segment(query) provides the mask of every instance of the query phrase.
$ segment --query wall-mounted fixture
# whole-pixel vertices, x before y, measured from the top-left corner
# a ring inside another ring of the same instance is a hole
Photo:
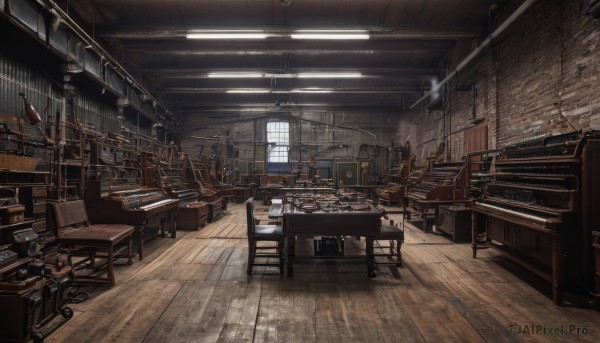
[[[47,136],[46,132],[41,128],[41,124],[42,120],[41,117],[30,102],[27,99],[24,93],[18,93],[23,99],[23,109],[29,120],[30,124],[34,126],[40,131],[44,138],[43,139],[44,144],[49,145],[53,145],[54,141]]]

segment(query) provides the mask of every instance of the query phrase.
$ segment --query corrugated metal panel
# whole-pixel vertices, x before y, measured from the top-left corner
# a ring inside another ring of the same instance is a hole
[[[22,0],[10,0],[9,6],[10,8],[10,12],[13,16],[35,32],[38,32],[38,7],[34,4],[28,1]]]
[[[62,91],[58,85],[46,75],[41,72],[37,69],[27,64],[22,61],[0,53],[0,112],[7,115],[25,119],[24,131],[30,135],[34,140],[41,140],[43,135],[33,126],[29,124],[26,117],[23,112],[23,100],[19,95],[22,91],[40,115],[42,119],[41,127],[44,129],[46,127],[48,115],[52,117],[52,121],[54,121],[56,112],[60,111]],[[39,157],[41,161],[38,165],[38,169],[44,169],[47,162],[47,156],[43,150],[26,147],[24,153]],[[7,142],[8,143],[2,147],[9,150],[17,148],[16,144]]]
[[[86,50],[84,56],[84,60],[85,70],[87,71],[99,79],[102,79],[102,69],[101,60],[99,56],[89,50]]]
[[[77,100],[76,113],[79,119],[88,126],[100,131],[115,132],[119,132],[120,128],[116,119],[117,115],[117,109],[115,105],[107,104],[105,99],[101,95],[89,94],[80,94]]]

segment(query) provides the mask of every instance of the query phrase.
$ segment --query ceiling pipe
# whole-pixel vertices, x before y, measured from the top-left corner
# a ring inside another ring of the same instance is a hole
[[[54,0],[45,0],[44,3],[48,9],[54,10],[59,19],[58,23],[63,22],[83,39],[87,45],[91,46],[102,58],[107,59],[115,69],[119,71],[124,79],[128,81],[131,85],[139,90],[147,96],[151,101],[157,101],[145,88],[128,73],[126,69],[119,64],[113,57],[82,28],[65,12],[62,9]]]
[[[463,69],[482,52],[485,48],[489,46],[493,40],[499,36],[518,18],[538,0],[525,0],[523,4],[493,32],[481,43],[481,45],[471,52],[455,69],[455,70],[448,75],[440,82],[436,85],[423,96],[410,106],[411,111],[419,104],[428,98],[434,93],[438,91],[450,80],[454,78],[457,73]]]

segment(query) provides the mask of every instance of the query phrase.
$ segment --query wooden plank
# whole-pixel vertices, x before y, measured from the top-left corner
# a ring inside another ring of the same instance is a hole
[[[166,308],[180,290],[183,282],[159,280],[150,280],[148,281],[132,281],[124,285],[115,287],[109,291],[110,295],[104,298],[103,302],[97,303],[95,307],[70,321],[68,326],[61,330],[59,335],[53,337],[47,342],[104,342],[108,341],[121,342],[141,342],[147,335]],[[152,299],[152,301],[139,301],[144,299]]]
[[[256,321],[254,336],[254,342],[273,342],[277,341],[277,323],[279,316],[279,309],[281,308],[279,304],[280,296],[280,289],[285,282],[274,279],[263,279],[263,276],[259,275],[251,275],[250,279],[260,280],[262,289]],[[314,312],[310,312],[312,317]]]
[[[254,332],[255,322],[260,302],[261,294],[261,279],[251,279],[249,283],[237,283],[238,288],[229,305],[222,329],[218,341],[221,342],[252,342]]]
[[[436,293],[434,288],[429,285],[423,285],[415,284],[413,285],[406,285],[407,290],[401,294],[397,294],[406,310],[426,341],[435,341],[444,336],[444,342],[485,342],[479,334],[450,302],[438,293]]]
[[[600,331],[595,330],[600,318],[600,313],[586,308],[555,306],[551,299],[527,283],[521,272],[493,249],[479,250],[477,259],[471,258],[470,244],[453,244],[443,237],[407,227],[403,252],[405,267],[377,265],[377,278],[368,280],[363,260],[316,260],[299,258],[295,264],[295,278],[281,278],[277,268],[255,267],[252,276],[246,276],[247,247],[244,205],[236,204],[218,221],[197,232],[184,232],[175,239],[158,239],[148,242],[146,255],[143,261],[134,261],[133,265],[116,267],[117,285],[110,289],[90,289],[91,299],[81,304],[72,304],[76,316],[45,340],[49,342],[95,341],[142,342],[338,342],[342,341],[363,342],[495,342],[600,341]],[[526,335],[512,336],[508,329],[512,322],[522,325],[575,325],[590,329],[589,334],[580,336]],[[314,255],[312,239],[299,238],[297,242],[297,255],[307,257]],[[364,241],[346,237],[346,253],[364,253]]]

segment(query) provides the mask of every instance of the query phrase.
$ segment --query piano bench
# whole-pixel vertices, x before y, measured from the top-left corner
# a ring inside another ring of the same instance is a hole
[[[132,236],[134,232],[134,227],[130,225],[120,224],[98,224],[94,225],[81,227],[63,231],[58,239],[59,247],[70,249],[69,261],[72,265],[72,255],[85,251],[88,256],[76,264],[79,265],[89,261],[89,267],[94,269],[94,273],[84,276],[76,276],[74,282],[81,284],[90,284],[112,286],[115,284],[113,265],[115,259],[124,257],[128,259],[128,264],[132,264]],[[103,278],[98,277],[104,272],[99,272],[104,266],[96,266],[96,259],[98,251],[104,252],[106,260],[106,272],[107,276]]]

